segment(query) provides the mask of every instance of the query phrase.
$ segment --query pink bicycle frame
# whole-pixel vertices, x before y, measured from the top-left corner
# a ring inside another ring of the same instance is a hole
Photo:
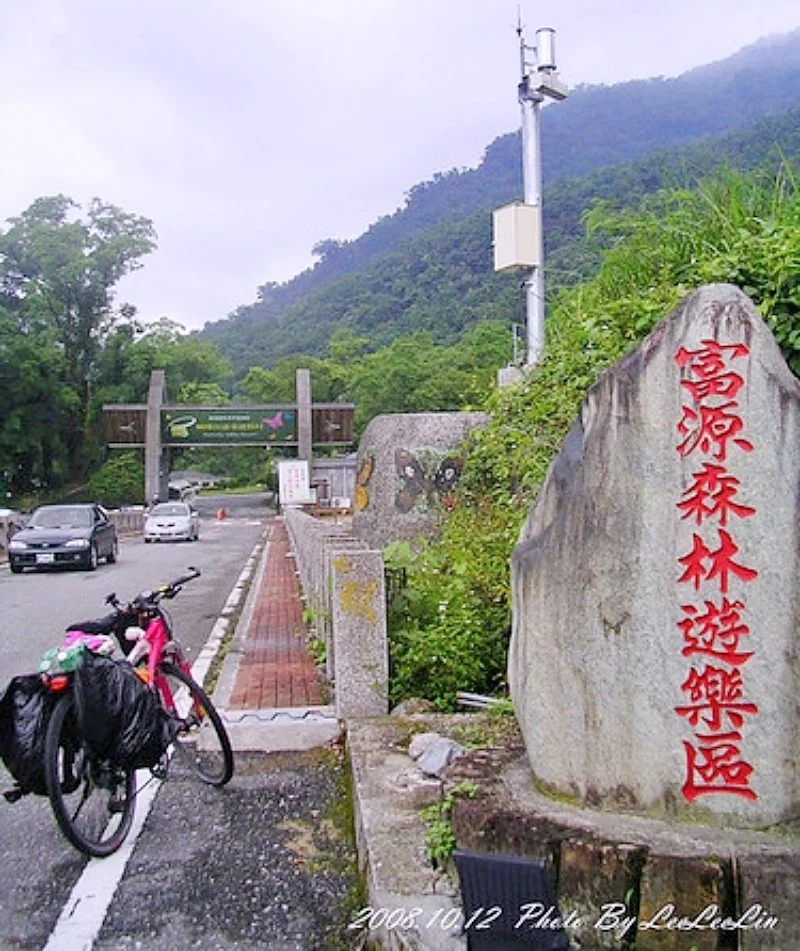
[[[177,714],[174,698],[167,679],[159,672],[158,668],[172,640],[163,618],[157,616],[150,621],[146,630],[140,640],[147,644],[147,682],[155,686],[161,695],[164,706],[170,713]],[[187,675],[192,676],[188,665],[175,650],[175,662]]]

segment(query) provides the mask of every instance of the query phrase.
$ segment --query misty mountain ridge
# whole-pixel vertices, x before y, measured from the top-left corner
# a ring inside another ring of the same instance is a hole
[[[491,210],[522,197],[520,132],[497,137],[487,148],[477,168],[445,171],[409,189],[404,206],[381,218],[354,241],[320,240],[314,250],[321,260],[288,282],[263,284],[254,303],[241,306],[226,319],[208,323],[198,335],[216,343],[241,373],[251,364],[268,365],[291,353],[322,353],[332,332],[340,325],[373,336],[379,346],[401,334],[424,328],[446,339],[488,315],[499,316],[491,294],[508,303],[514,277],[493,274],[491,254]],[[701,66],[672,79],[658,78],[575,88],[568,99],[542,110],[542,139],[545,223],[549,255],[572,238],[580,237],[580,214],[597,197],[629,199],[631,195],[665,186],[678,168],[691,179],[724,157],[736,166],[756,164],[775,140],[793,155],[800,115],[785,115],[800,104],[800,29],[786,35],[765,37],[724,60]],[[453,282],[461,286],[463,315],[452,314]],[[444,265],[450,285],[444,300],[433,273],[442,278]],[[395,272],[413,269],[412,287]],[[466,266],[470,276],[455,277],[454,269]],[[433,312],[445,305],[446,320],[438,320]],[[418,293],[428,293],[428,315]]]

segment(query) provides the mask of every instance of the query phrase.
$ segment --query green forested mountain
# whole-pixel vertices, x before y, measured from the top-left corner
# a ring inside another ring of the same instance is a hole
[[[333,331],[343,327],[368,336],[376,348],[404,334],[426,329],[443,341],[487,318],[513,319],[516,309],[516,278],[493,274],[491,256],[491,210],[521,195],[520,144],[517,132],[491,142],[478,169],[444,171],[410,189],[404,207],[374,223],[359,239],[348,242],[322,240],[317,244],[318,264],[287,283],[262,285],[255,303],[242,306],[226,319],[206,325],[200,336],[217,344],[241,376],[250,365],[269,365],[292,353],[323,353]],[[789,155],[800,155],[800,30],[789,35],[760,41],[728,59],[669,80],[661,78],[610,86],[580,87],[566,101],[543,111],[543,153],[549,289],[572,282],[596,264],[596,250],[582,238],[581,214],[598,198],[626,204],[663,185],[693,184],[698,177],[721,162],[748,169],[779,148]]]

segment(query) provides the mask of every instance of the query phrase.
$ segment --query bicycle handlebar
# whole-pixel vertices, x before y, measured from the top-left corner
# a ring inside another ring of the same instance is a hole
[[[173,581],[162,585],[152,591],[143,591],[132,600],[131,605],[138,604],[143,606],[147,605],[154,606],[163,598],[172,598],[179,592],[184,584],[199,577],[201,573],[199,569],[189,565],[187,570],[189,573],[181,576]],[[111,592],[104,600],[118,610],[122,607],[115,593]]]
[[[167,587],[172,588],[177,588],[190,581],[195,579],[201,575],[200,570],[192,566],[188,566],[187,571],[188,569],[189,574],[182,576],[170,583]]]

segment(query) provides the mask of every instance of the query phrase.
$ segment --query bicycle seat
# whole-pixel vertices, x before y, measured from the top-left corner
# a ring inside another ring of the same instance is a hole
[[[70,631],[80,630],[92,634],[110,634],[114,632],[116,626],[119,621],[119,615],[116,611],[102,618],[82,621],[70,624],[65,630]]]

